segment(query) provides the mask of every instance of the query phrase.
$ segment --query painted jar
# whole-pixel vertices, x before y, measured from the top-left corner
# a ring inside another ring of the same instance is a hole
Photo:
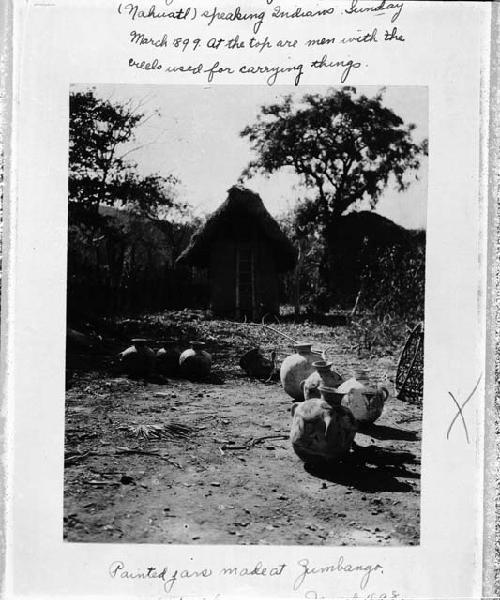
[[[332,364],[322,360],[311,363],[314,369],[315,369],[307,379],[301,383],[303,389],[304,399],[308,400],[312,398],[318,398],[322,396],[319,389],[321,385],[334,388],[341,384],[343,380],[340,374],[332,369]]]
[[[156,354],[156,369],[159,374],[166,376],[175,376],[179,374],[179,365],[180,351],[175,340],[166,340]]]
[[[305,462],[329,461],[341,459],[349,453],[354,440],[357,428],[355,419],[349,410],[341,405],[342,394],[338,393],[336,389],[320,386],[321,397],[294,404],[293,416],[290,437],[295,453]]]
[[[181,375],[189,379],[202,379],[208,377],[211,371],[212,359],[211,355],[204,350],[206,343],[199,341],[193,341],[190,348],[181,353],[179,360],[179,366]]]
[[[304,401],[304,396],[302,382],[307,379],[314,370],[313,363],[322,357],[318,354],[311,351],[312,344],[308,342],[301,342],[293,345],[295,353],[288,356],[283,360],[280,370],[280,379],[285,392],[289,395],[296,401]]]
[[[343,395],[342,405],[350,409],[356,419],[359,425],[365,426],[374,423],[382,414],[386,400],[389,396],[389,391],[383,386],[375,386],[370,383],[367,371],[359,369],[354,371],[354,376],[343,383],[338,389]]]
[[[155,369],[155,362],[156,356],[154,350],[147,345],[147,340],[136,338],[131,340],[132,345],[128,348],[119,354],[121,365],[124,372],[131,378],[146,378],[151,376]]]

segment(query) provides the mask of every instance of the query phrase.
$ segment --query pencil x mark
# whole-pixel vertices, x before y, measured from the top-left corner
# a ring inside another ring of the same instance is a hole
[[[468,431],[466,423],[463,412],[464,408],[471,399],[475,393],[479,385],[482,376],[481,374],[474,388],[462,405],[460,405],[454,395],[450,392],[448,392],[456,406],[458,411],[453,419],[450,424],[447,433],[447,438],[448,440],[452,428],[457,419],[460,417],[462,421],[467,443],[470,443]]]

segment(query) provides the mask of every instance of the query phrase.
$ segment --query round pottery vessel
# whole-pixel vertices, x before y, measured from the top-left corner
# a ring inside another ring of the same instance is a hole
[[[305,381],[301,383],[303,390],[304,399],[306,400],[317,397],[321,397],[320,386],[325,386],[335,388],[343,382],[341,375],[332,369],[332,364],[322,360],[311,363],[315,370],[314,370]]]
[[[314,370],[313,363],[319,359],[320,355],[311,351],[312,344],[308,342],[301,342],[293,345],[295,353],[290,355],[285,358],[281,365],[280,372],[280,379],[285,392],[295,400],[300,401],[304,401],[304,395],[302,382],[308,378]]]
[[[290,438],[295,452],[303,462],[330,461],[340,459],[348,454],[354,440],[356,432],[356,422],[350,411],[341,405],[333,406],[321,399],[311,399],[294,405],[293,417],[290,434]]]
[[[169,376],[176,376],[179,372],[179,365],[180,351],[175,340],[168,340],[163,345],[156,353],[156,371],[162,375]]]
[[[204,350],[205,346],[205,342],[190,342],[191,347],[183,352],[182,353],[179,358],[179,367],[181,375],[189,379],[202,379],[208,377],[211,370],[212,358],[210,354]]]
[[[139,338],[131,339],[132,346],[120,353],[120,359],[123,370],[129,377],[134,378],[143,377],[145,378],[151,376],[155,369],[155,364],[156,354],[147,344],[147,340]]]
[[[383,386],[374,386],[369,383],[366,371],[355,371],[355,376],[348,380],[338,387],[338,391],[343,393],[342,405],[351,411],[359,425],[365,426],[373,423],[382,415],[385,403],[389,395],[389,391]]]

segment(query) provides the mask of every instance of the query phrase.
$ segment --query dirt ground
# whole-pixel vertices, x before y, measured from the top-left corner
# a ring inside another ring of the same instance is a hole
[[[103,542],[195,544],[411,545],[419,543],[421,408],[390,397],[382,416],[370,430],[355,436],[363,459],[323,471],[303,464],[295,454],[288,439],[291,401],[278,382],[266,383],[250,378],[238,367],[236,357],[254,344],[251,336],[234,339],[233,324],[194,323],[194,327],[211,343],[215,371],[225,378],[215,383],[196,383],[174,378],[163,384],[132,381],[109,371],[73,370],[66,403],[65,496],[64,537],[69,542]],[[282,330],[311,339],[326,351],[342,374],[354,363],[368,369],[374,381],[394,377],[398,353],[388,349],[386,355],[360,357],[354,350],[352,328],[310,326]],[[264,350],[271,348],[275,341],[259,339]]]

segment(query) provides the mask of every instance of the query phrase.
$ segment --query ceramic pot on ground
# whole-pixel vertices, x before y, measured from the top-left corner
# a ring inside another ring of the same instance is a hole
[[[386,400],[389,396],[389,391],[384,386],[374,385],[369,382],[367,370],[355,370],[354,376],[343,383],[337,390],[344,394],[342,404],[351,411],[359,425],[366,426],[375,422],[382,414]]]
[[[156,369],[159,374],[166,376],[175,376],[179,374],[179,365],[180,351],[175,340],[166,340],[156,354]]]
[[[286,357],[281,365],[280,372],[280,379],[285,392],[289,395],[296,401],[304,401],[304,396],[302,382],[308,378],[314,370],[312,363],[320,359],[320,355],[311,351],[312,344],[307,342],[301,342],[293,345],[295,353]]]
[[[354,440],[357,428],[355,420],[351,412],[340,404],[342,395],[332,388],[321,387],[322,398],[308,400],[294,405],[293,416],[290,437],[295,453],[305,462],[332,461],[341,459],[348,454]]]
[[[212,362],[212,358],[210,354],[204,350],[205,346],[206,346],[204,342],[193,341],[190,348],[181,353],[179,360],[179,368],[182,376],[194,380],[207,378],[210,374]]]
[[[155,362],[156,356],[154,350],[147,345],[147,340],[136,338],[131,340],[132,345],[119,355],[123,371],[131,378],[147,378],[151,376],[155,369]]]
[[[306,380],[301,383],[305,400],[322,397],[319,389],[321,385],[334,388],[341,384],[343,382],[341,375],[332,369],[332,364],[323,360],[313,362],[312,365],[315,370],[309,376]]]
[[[270,360],[262,354],[261,348],[253,348],[242,356],[239,361],[239,365],[250,377],[254,377],[260,379],[268,379],[274,371],[274,358]]]

